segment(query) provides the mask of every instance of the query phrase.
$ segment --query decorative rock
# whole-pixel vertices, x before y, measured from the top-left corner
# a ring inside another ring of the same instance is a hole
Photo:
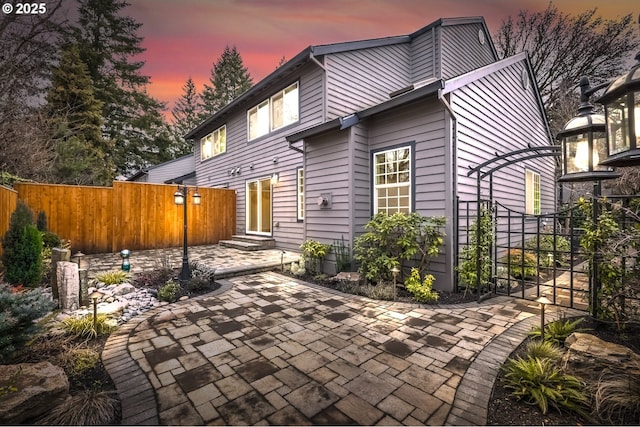
[[[340,281],[359,282],[360,280],[360,276],[358,272],[340,272],[332,279],[335,281]]]
[[[104,314],[108,316],[113,316],[117,314],[121,313],[128,304],[126,301],[117,301],[109,303],[102,303],[98,304],[97,309],[98,314]]]
[[[568,349],[563,359],[563,363],[566,367],[568,372],[581,378],[597,381],[602,371],[608,368],[612,368],[619,369],[623,371],[633,370],[637,371],[640,364],[640,356],[627,347],[602,340],[590,334],[575,332],[565,340],[565,345]]]
[[[182,296],[177,300],[180,301],[184,301],[190,298],[186,295],[183,296]]]
[[[70,261],[70,250],[66,249],[58,248],[52,248],[51,259],[51,265],[57,270],[57,263],[61,261]],[[51,286],[54,300],[60,299],[58,293],[59,287],[58,285],[57,274],[51,274]]]
[[[6,425],[20,424],[33,419],[48,412],[63,402],[69,394],[69,384],[68,379],[62,368],[55,366],[48,362],[41,362],[33,364],[0,365],[0,386],[14,386],[18,391],[8,393],[2,397],[2,403],[0,407],[0,424]]]
[[[123,283],[121,284],[116,286],[113,290],[113,295],[120,296],[120,295],[124,295],[132,293],[136,291],[136,288],[132,285],[128,283]]]
[[[79,305],[79,280],[78,265],[75,263],[62,261],[57,263],[57,268],[56,272],[57,276],[58,290],[61,310],[72,311],[77,309]]]

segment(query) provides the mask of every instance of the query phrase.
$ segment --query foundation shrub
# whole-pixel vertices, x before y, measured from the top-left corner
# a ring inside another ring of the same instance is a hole
[[[537,266],[537,260],[535,255],[520,248],[514,248],[509,251],[508,255],[504,256],[501,260],[503,264],[508,265],[510,275],[518,279],[530,279],[538,275]]]
[[[162,301],[171,302],[175,302],[180,294],[181,290],[180,284],[177,283],[172,280],[168,280],[165,285],[161,287],[158,291],[158,298]]]
[[[32,287],[39,285],[41,281],[42,265],[42,237],[40,232],[33,223],[33,215],[28,206],[19,200],[17,206],[11,217],[9,227],[2,240],[2,262],[4,266],[4,280],[11,284],[20,284]]]
[[[416,268],[411,268],[411,275],[405,280],[404,284],[406,288],[412,295],[414,300],[418,302],[433,302],[438,300],[439,295],[436,291],[432,290],[432,285],[434,280],[434,276],[430,274],[425,275],[423,279],[421,278],[419,270]]]

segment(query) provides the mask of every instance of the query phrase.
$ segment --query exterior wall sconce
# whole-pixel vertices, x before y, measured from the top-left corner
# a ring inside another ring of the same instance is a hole
[[[581,96],[581,105],[578,111],[578,115],[567,122],[563,130],[558,133],[557,138],[560,142],[562,147],[562,175],[558,180],[559,182],[576,181],[596,181],[615,178],[621,176],[609,167],[601,164],[607,159],[608,153],[606,139],[606,121],[604,115],[596,114],[593,105],[589,103],[591,94],[599,88],[591,89],[588,78],[584,77],[580,80]]]
[[[183,206],[183,253],[182,268],[179,277],[179,281],[183,283],[189,280],[191,276],[188,255],[188,241],[187,218],[187,205],[186,200],[190,191],[193,191],[192,200],[194,205],[200,205],[201,197],[196,188],[190,188],[186,186],[178,186],[177,190],[174,194],[174,204]]]
[[[635,166],[640,165],[640,51],[634,56],[637,62],[628,73],[618,78],[611,83],[597,102],[604,104],[607,127],[606,135],[608,147],[609,157],[600,163],[610,166]]]
[[[277,173],[273,173],[270,179],[272,185],[276,185],[279,181],[279,174]]]

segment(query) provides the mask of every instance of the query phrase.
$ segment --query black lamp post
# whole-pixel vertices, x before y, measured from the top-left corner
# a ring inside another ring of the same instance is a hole
[[[190,188],[185,185],[183,186],[178,186],[177,190],[174,194],[174,203],[177,205],[183,205],[183,251],[182,268],[179,277],[179,282],[185,282],[189,280],[191,276],[188,255],[188,243],[187,220],[187,197],[189,192],[193,190],[192,201],[194,205],[200,205],[201,197],[196,188]]]
[[[605,112],[607,128],[606,134],[609,154],[608,158],[600,164],[611,166],[635,166],[640,165],[640,51],[635,56],[636,63],[628,73],[614,80],[597,101],[605,106]]]

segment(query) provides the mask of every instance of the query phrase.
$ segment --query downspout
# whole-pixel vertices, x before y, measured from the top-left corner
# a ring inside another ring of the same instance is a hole
[[[451,178],[452,194],[451,202],[448,208],[452,210],[448,216],[452,219],[449,223],[449,229],[447,234],[451,237],[451,245],[453,250],[449,251],[449,262],[447,264],[451,266],[450,278],[453,284],[453,291],[457,291],[457,281],[454,268],[458,258],[458,230],[453,229],[458,222],[458,211],[457,200],[458,200],[457,175],[457,117],[447,99],[443,96],[442,89],[438,89],[437,98],[442,104],[449,115],[452,123],[451,128],[451,135],[449,139],[449,147],[451,170]]]

